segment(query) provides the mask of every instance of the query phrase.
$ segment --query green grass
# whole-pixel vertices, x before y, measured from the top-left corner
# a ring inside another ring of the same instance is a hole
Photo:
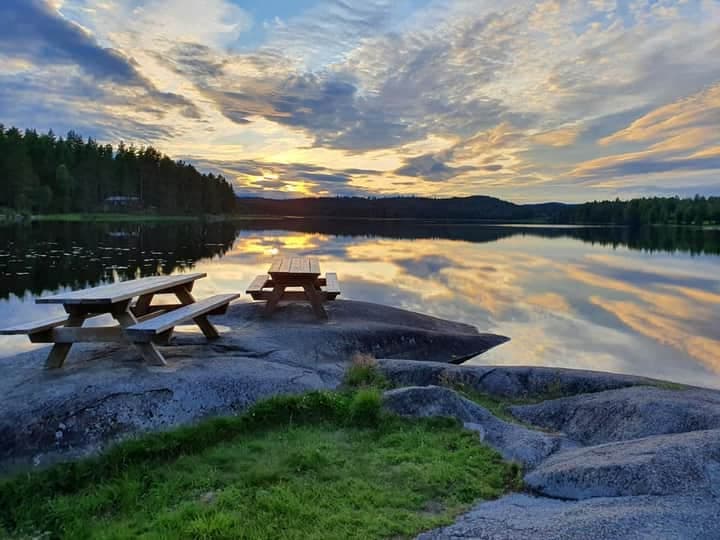
[[[388,388],[391,386],[389,381],[379,369],[375,358],[369,355],[356,354],[352,359],[344,374],[343,383],[346,387],[355,388],[371,387],[379,389]]]
[[[117,445],[102,456],[9,479],[0,484],[0,520],[10,538],[29,538],[46,532],[48,538],[107,539],[143,538],[147,539],[404,538],[446,523],[476,500],[494,498],[520,486],[518,467],[503,461],[497,452],[480,444],[476,434],[463,430],[457,422],[444,419],[407,420],[381,412],[379,391],[370,388],[350,393],[316,392],[300,396],[275,398],[258,404],[242,416],[213,419],[194,426],[144,437]]]

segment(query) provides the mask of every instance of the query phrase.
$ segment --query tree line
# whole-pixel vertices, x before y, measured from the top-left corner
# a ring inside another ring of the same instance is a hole
[[[7,129],[0,123],[0,206],[23,212],[46,213],[65,213],[117,209],[153,210],[165,214],[229,213],[235,209],[235,195],[231,185],[223,176],[198,172],[193,165],[180,161],[174,161],[151,146],[139,147],[122,143],[115,147],[109,144],[100,144],[91,138],[85,139],[71,130],[65,138],[55,136],[52,131],[42,135],[31,129],[23,131],[13,127]]]
[[[568,224],[598,224],[636,226],[655,224],[688,225],[720,224],[720,197],[709,197],[697,196],[693,198],[662,197],[608,201],[597,201],[580,204],[546,203],[520,205],[487,196],[473,196],[441,199],[418,197],[382,197],[374,198],[352,197],[337,197],[288,199],[282,200],[246,197],[238,199],[238,210],[245,214],[263,216],[295,216],[321,218],[408,219],[509,221]]]
[[[665,197],[642,198],[623,201],[617,199],[613,201],[595,201],[566,207],[560,210],[554,221],[564,223],[619,224],[620,225],[635,226],[655,224],[690,225],[720,224],[720,197],[706,197],[697,195],[693,198]]]

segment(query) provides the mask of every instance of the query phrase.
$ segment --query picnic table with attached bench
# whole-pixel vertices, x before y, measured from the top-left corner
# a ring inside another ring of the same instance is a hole
[[[316,315],[323,319],[327,319],[327,313],[323,306],[323,302],[334,300],[340,293],[338,278],[335,273],[328,273],[322,279],[318,259],[307,257],[285,257],[275,259],[266,275],[258,275],[247,288],[246,293],[251,295],[254,300],[266,300],[266,314],[272,314],[279,302],[285,300],[306,301],[310,302]],[[287,291],[286,288],[300,288],[302,291]]]
[[[37,304],[62,304],[67,315],[18,325],[0,330],[0,335],[26,334],[33,343],[54,343],[46,362],[47,368],[58,368],[62,366],[74,342],[111,342],[132,343],[137,347],[146,361],[155,365],[166,365],[164,358],[155,343],[167,343],[175,326],[193,321],[208,339],[218,338],[218,332],[206,317],[210,315],[224,313],[231,301],[237,298],[240,294],[222,294],[196,301],[191,292],[195,281],[206,276],[205,272],[170,276],[156,276],[127,281],[35,299]],[[85,320],[108,313],[118,322],[120,326],[101,326],[83,327]],[[160,294],[174,294],[180,302],[175,304],[152,305],[153,296]]]

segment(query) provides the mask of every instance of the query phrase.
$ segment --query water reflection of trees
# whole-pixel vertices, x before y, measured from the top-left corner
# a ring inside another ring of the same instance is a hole
[[[0,297],[7,298],[11,293],[22,297],[27,291],[35,295],[64,287],[77,288],[92,286],[114,278],[114,273],[122,279],[170,273],[176,270],[191,269],[197,260],[224,254],[232,245],[237,229],[230,223],[203,223],[189,222],[168,224],[52,223],[34,223],[30,225],[0,227]]]
[[[271,229],[320,234],[367,237],[384,237],[402,239],[446,239],[480,243],[491,242],[516,236],[535,236],[545,238],[571,238],[602,246],[623,247],[651,252],[686,252],[692,254],[720,254],[720,230],[685,227],[654,226],[634,229],[626,227],[549,227],[516,225],[506,226],[475,222],[404,220],[321,220],[304,218],[300,219],[268,219],[240,223],[239,228],[246,230],[266,230]]]
[[[213,223],[115,224],[105,223],[35,223],[28,225],[0,227],[0,299],[13,294],[20,296],[28,292],[36,295],[63,287],[82,288],[113,279],[115,273],[122,279],[161,274],[192,268],[198,260],[223,254],[230,249],[237,234],[242,231],[286,231],[355,237],[383,237],[401,239],[447,239],[478,243],[492,242],[516,236],[551,238],[572,238],[593,244],[649,251],[680,252],[695,254],[720,254],[720,231],[687,227],[651,227],[638,229],[586,227],[556,228],[525,226],[502,226],[483,223],[427,221],[377,220],[260,219],[252,221]]]

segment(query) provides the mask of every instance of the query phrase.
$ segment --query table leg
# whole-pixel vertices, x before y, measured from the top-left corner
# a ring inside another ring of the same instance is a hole
[[[45,365],[47,369],[61,368],[70,351],[72,344],[70,343],[55,343],[52,347],[46,361]],[[85,316],[82,314],[70,314],[67,321],[64,326],[69,327],[80,327],[84,324]]]
[[[201,330],[207,339],[215,339],[219,337],[219,333],[212,323],[208,320],[207,316],[203,315],[193,319],[193,320]]]
[[[176,296],[183,305],[191,304],[196,302],[195,297],[191,294],[190,290],[184,287],[178,287],[173,291]]]
[[[166,366],[167,364],[163,356],[157,348],[155,344],[151,342],[147,343],[140,343],[135,342],[133,343],[140,352],[144,359],[151,365]],[[113,312],[113,316],[118,322],[122,328],[125,328],[133,325],[137,323],[135,316],[126,307],[125,310],[120,310]]]
[[[312,306],[316,316],[321,319],[327,319],[328,317],[327,313],[323,307],[321,298],[316,289],[314,283],[308,283],[303,286],[305,293]]]
[[[195,323],[201,330],[207,339],[215,339],[219,337],[219,333],[212,323],[208,319],[206,315],[202,315],[193,319]],[[173,291],[183,305],[187,305],[195,302],[196,300],[187,287],[179,287]]]
[[[139,297],[139,298],[133,310],[136,317],[140,317],[145,315],[148,313],[150,305],[155,294],[147,294]]]
[[[270,297],[267,301],[265,308],[265,315],[271,315],[275,310],[285,291],[286,285],[276,283],[274,287]]]

